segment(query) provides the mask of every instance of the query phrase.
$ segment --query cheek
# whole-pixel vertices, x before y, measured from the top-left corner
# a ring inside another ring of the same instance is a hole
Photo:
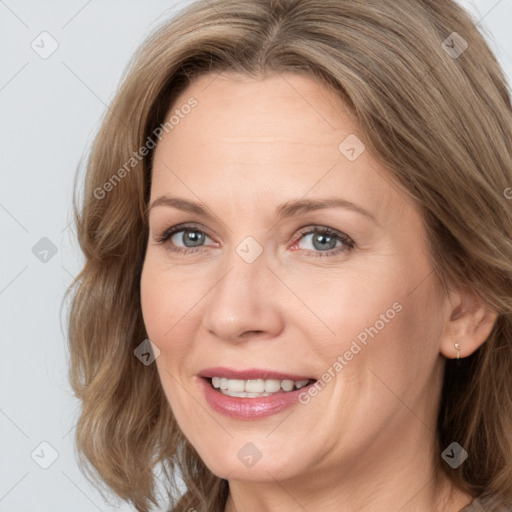
[[[324,336],[323,353],[333,364],[341,355],[343,360],[337,367],[350,381],[364,379],[365,369],[370,370],[390,383],[396,383],[400,387],[417,377],[427,379],[438,358],[439,343],[442,332],[442,318],[440,307],[442,300],[434,273],[428,276],[429,269],[428,262],[419,257],[414,260],[415,264],[396,258],[389,258],[356,268],[339,279],[331,281],[323,290],[322,297],[336,297],[335,301],[327,300],[319,310],[325,323],[335,332],[335,337]]]
[[[158,265],[153,265],[150,259],[145,262],[142,272],[140,285],[141,291],[141,304],[144,323],[148,337],[160,349],[160,354],[155,362],[165,394],[174,413],[187,408],[179,399],[179,388],[175,379],[180,379],[177,369],[183,369],[182,363],[186,357],[187,348],[186,337],[178,331],[182,325],[178,321],[185,314],[182,293],[176,293],[176,286],[171,287],[165,279],[161,269]]]
[[[173,340],[180,339],[173,334],[175,334],[177,318],[181,311],[180,301],[177,298],[177,294],[166,282],[158,268],[149,261],[144,264],[142,272],[140,285],[141,289],[141,306],[144,323],[148,337],[151,341],[157,345],[161,352],[161,356],[157,360],[157,364],[161,364],[161,360],[166,359],[166,356],[170,349],[176,350]]]
[[[144,323],[149,337],[153,341],[160,339],[165,330],[165,311],[167,308],[166,303],[167,299],[164,288],[157,274],[151,270],[150,266],[145,264],[143,268],[141,279],[141,306]]]
[[[140,284],[141,292],[141,307],[145,325],[149,336],[153,336],[156,341],[171,338],[171,334],[178,326],[174,327],[178,321],[187,311],[188,297],[192,298],[188,292],[187,283],[182,281],[176,273],[162,265],[148,250],[148,255],[143,267]]]
[[[194,350],[194,329],[197,329],[197,304],[202,292],[192,285],[190,277],[186,278],[168,267],[155,263],[150,258],[145,262],[142,272],[140,285],[141,291],[141,306],[144,323],[148,337],[160,349],[160,356],[155,360],[165,388],[174,386],[174,380],[169,374],[173,376],[191,371],[189,367],[190,352]]]
[[[403,313],[403,278],[398,277],[388,261],[380,261],[378,265],[354,264],[351,269],[348,265],[341,270],[333,271],[327,280],[321,286],[321,292],[303,289],[303,296],[308,297],[308,306],[319,312],[319,316],[330,329],[332,336],[327,336],[324,328],[323,349],[326,354],[343,354],[346,350],[350,350],[352,341],[357,342],[364,351],[374,338],[376,342],[386,337]],[[358,350],[356,345],[354,351]]]
[[[381,393],[399,396],[408,404],[415,404],[426,387],[431,385],[436,374],[436,366],[439,361],[439,347],[442,330],[442,318],[439,313],[439,304],[436,300],[436,292],[432,281],[425,282],[411,293],[400,294],[391,292],[385,300],[381,302],[382,306],[374,312],[373,318],[366,327],[354,335],[355,339],[363,339],[365,344],[358,343],[363,348],[355,358],[361,363],[351,368],[346,368],[348,374],[358,381],[365,373],[369,378],[368,383],[375,391],[375,397]],[[397,308],[388,308],[393,303]]]

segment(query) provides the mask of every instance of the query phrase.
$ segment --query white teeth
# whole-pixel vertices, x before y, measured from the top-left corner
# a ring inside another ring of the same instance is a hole
[[[279,391],[281,387],[281,381],[276,379],[269,379],[264,381],[265,392],[273,393]]]
[[[240,393],[248,391],[250,391],[245,389],[245,381],[241,380],[233,379],[234,380],[228,379],[228,390],[232,392],[236,392]]]
[[[292,380],[284,380],[281,382],[281,386],[283,390],[287,392],[292,390],[294,386],[294,381]]]
[[[221,392],[225,395],[235,397],[244,397],[253,398],[260,397],[269,396],[272,394],[270,393],[259,393],[253,392],[255,393],[239,392],[233,392],[229,390],[222,390]]]
[[[308,379],[304,380],[295,381],[287,379],[282,380],[274,379],[252,379],[248,380],[232,379],[217,377],[212,377],[212,385],[228,396],[247,397],[254,397],[265,396],[282,391],[287,392],[304,387],[310,382]]]
[[[307,380],[295,381],[295,385],[297,389],[299,389],[303,387],[308,384],[309,380],[305,379]]]
[[[236,390],[242,392],[261,393],[265,392],[265,383],[263,379],[258,379],[256,380],[250,380],[244,381],[235,381],[237,382],[241,382],[244,389]],[[231,387],[228,389],[232,390]]]

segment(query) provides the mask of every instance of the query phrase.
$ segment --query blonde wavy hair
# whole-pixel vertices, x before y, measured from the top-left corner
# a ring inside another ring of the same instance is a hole
[[[428,236],[429,250],[446,289],[463,285],[475,290],[499,315],[488,339],[475,353],[459,362],[447,360],[438,420],[438,454],[455,439],[471,454],[456,471],[438,457],[439,471],[445,471],[452,482],[472,495],[488,499],[487,512],[512,502],[512,159],[512,113],[510,91],[501,68],[472,17],[453,0],[274,0],[209,0],[192,3],[153,32],[135,54],[104,117],[87,160],[85,183],[79,183],[84,198],[77,200],[75,184],[74,212],[78,238],[86,262],[66,295],[71,297],[69,315],[70,383],[81,405],[75,440],[81,468],[101,490],[102,484],[142,512],[157,504],[155,470],[159,468],[173,512],[202,511],[223,512],[228,493],[228,482],[211,473],[179,428],[162,389],[156,366],[141,364],[133,351],[147,337],[141,311],[139,283],[148,235],[146,212],[151,182],[152,150],[132,161],[135,152],[146,145],[179,94],[199,75],[235,71],[252,78],[287,72],[305,73],[334,90],[360,122],[360,136],[371,155],[391,170],[398,183],[421,206]],[[180,492],[179,474],[185,486],[185,493]]]

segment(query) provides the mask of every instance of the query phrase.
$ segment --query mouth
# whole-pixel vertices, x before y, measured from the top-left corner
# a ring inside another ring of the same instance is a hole
[[[301,379],[297,380],[287,379],[230,379],[225,377],[214,376],[212,377],[203,377],[216,392],[226,396],[241,398],[257,398],[293,392],[308,386],[316,382],[316,379]]]
[[[219,367],[205,369],[197,375],[202,385],[205,400],[213,411],[236,420],[259,420],[278,413],[289,407],[299,404],[301,395],[307,392],[318,381],[310,375],[285,373],[256,368],[250,369]]]

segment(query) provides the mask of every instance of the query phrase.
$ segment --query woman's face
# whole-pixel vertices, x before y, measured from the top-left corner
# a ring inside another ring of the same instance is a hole
[[[259,80],[227,74],[203,76],[180,95],[168,116],[176,116],[155,150],[149,216],[150,235],[141,279],[142,309],[148,336],[161,352],[156,361],[161,383],[180,428],[213,474],[235,480],[269,481],[308,476],[307,482],[325,483],[382,461],[427,458],[425,447],[433,441],[443,364],[439,351],[446,316],[444,292],[428,253],[422,219],[411,200],[392,182],[390,173],[375,161],[358,140],[359,128],[333,93],[306,76],[291,74]],[[233,378],[229,389],[271,389],[280,378],[246,384],[242,371],[254,369],[250,381],[265,377],[264,371],[318,381],[286,395],[282,392],[262,398],[225,397],[200,375]],[[338,205],[322,206],[325,201],[338,201]]]

